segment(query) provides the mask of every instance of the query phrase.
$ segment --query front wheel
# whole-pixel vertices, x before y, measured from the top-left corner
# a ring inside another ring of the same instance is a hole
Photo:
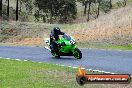
[[[82,54],[81,51],[77,48],[76,48],[73,53],[73,54],[76,59],[81,59],[82,58]]]

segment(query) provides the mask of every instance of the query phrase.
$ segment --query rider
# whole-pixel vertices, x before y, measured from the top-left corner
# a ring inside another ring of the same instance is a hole
[[[55,27],[51,30],[50,39],[50,49],[53,51],[58,51],[58,49],[61,44],[57,43],[58,39],[59,39],[59,35],[64,35],[64,32],[61,32],[60,28],[59,27]]]

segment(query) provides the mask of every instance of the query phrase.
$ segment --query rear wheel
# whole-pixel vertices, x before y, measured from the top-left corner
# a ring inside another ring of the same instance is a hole
[[[56,52],[52,51],[51,52],[51,53],[54,57],[59,58],[60,57]]]
[[[73,54],[76,59],[81,59],[82,58],[82,54],[80,50],[77,48],[75,49]]]

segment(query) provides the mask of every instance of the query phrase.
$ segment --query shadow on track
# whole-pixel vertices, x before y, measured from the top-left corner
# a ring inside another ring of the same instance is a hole
[[[74,58],[75,57],[66,57],[68,56],[64,57],[60,56],[62,57],[57,58],[53,57],[50,58],[52,59],[65,60],[79,60]]]

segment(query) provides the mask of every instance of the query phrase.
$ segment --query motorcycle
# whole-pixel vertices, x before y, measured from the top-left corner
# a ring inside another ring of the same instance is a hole
[[[66,56],[73,56],[77,59],[81,59],[82,58],[82,54],[80,50],[77,48],[75,39],[71,36],[69,36],[69,35],[65,33],[61,38],[58,38],[60,39],[56,42],[62,46],[59,47],[59,51],[57,52],[51,50],[51,54],[55,57]],[[47,45],[48,43],[48,46],[52,45],[50,43],[50,38],[46,38],[45,41]]]

